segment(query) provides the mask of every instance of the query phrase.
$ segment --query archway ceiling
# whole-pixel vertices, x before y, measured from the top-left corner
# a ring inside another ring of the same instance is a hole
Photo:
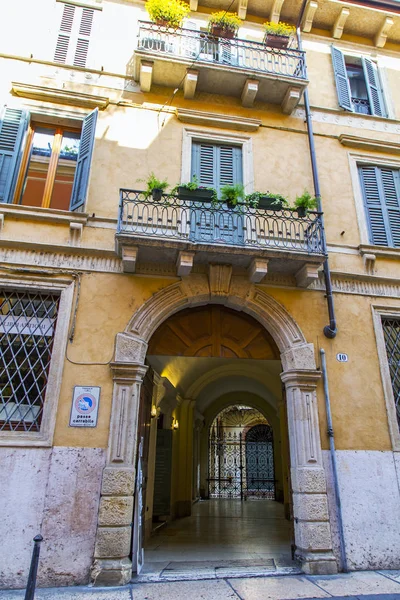
[[[281,396],[281,385],[280,374],[283,369],[279,360],[266,360],[230,359],[201,357],[161,356],[148,355],[147,360],[153,369],[163,377],[166,377],[182,397],[196,399],[196,408],[202,413],[218,398],[222,395],[231,392],[243,392],[243,403],[245,403],[245,396],[246,392],[258,395],[264,399],[276,410]]]

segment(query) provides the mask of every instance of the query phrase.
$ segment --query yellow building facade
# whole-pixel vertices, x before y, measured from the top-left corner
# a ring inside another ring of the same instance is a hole
[[[141,0],[41,0],[42,18],[33,4],[20,0],[10,4],[0,57],[0,176],[1,366],[0,443],[3,501],[2,587],[24,587],[34,534],[43,534],[39,579],[41,585],[124,584],[143,566],[143,549],[157,524],[188,517],[198,499],[261,499],[279,504],[292,532],[288,542],[303,573],[333,573],[343,569],[400,568],[400,435],[399,428],[400,300],[400,167],[398,137],[400,130],[400,15],[395,2],[339,2],[335,0],[214,2],[192,0],[183,28],[174,29],[152,23]],[[235,10],[243,20],[235,39],[218,38],[208,33],[207,21],[214,10]],[[276,49],[264,41],[264,21],[298,23],[298,32],[287,49]],[[303,214],[287,206],[270,207],[267,192],[288,198],[290,205],[306,190],[322,197],[323,220],[318,206]],[[241,470],[220,473],[224,430],[234,435]],[[247,196],[260,191],[260,203],[223,201],[223,186],[242,185]],[[215,187],[218,198],[204,200],[174,186],[190,182],[195,175],[203,188]],[[257,431],[267,456],[265,471],[250,471],[250,458]],[[150,173],[170,184],[159,197],[145,191]],[[326,405],[329,396],[336,452],[330,451]]]

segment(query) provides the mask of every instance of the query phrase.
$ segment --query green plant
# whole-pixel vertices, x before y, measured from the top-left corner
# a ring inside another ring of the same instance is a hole
[[[238,16],[236,13],[232,13],[224,11],[217,11],[219,12],[212,13],[209,19],[208,27],[210,32],[213,26],[218,26],[224,29],[228,29],[236,32],[242,24],[242,20]]]
[[[226,185],[221,188],[221,201],[227,203],[231,206],[236,206],[242,200],[243,204],[245,200],[244,188],[242,184],[235,184],[233,185]]]
[[[185,183],[179,183],[171,190],[171,194],[176,194],[179,188],[186,189],[190,191],[203,190],[208,190],[212,192],[212,202],[214,203],[218,202],[218,198],[217,191],[212,187],[201,186],[197,176],[194,175],[191,182]]]
[[[295,201],[294,204],[294,208],[296,209],[311,210],[315,210],[317,207],[317,201],[315,197],[312,197],[310,193],[306,190],[305,190],[301,196],[297,196]]]
[[[181,0],[147,0],[146,4],[146,8],[151,20],[155,22],[160,21],[165,21],[170,27],[177,28],[181,26],[184,18],[189,14],[190,10],[189,5]]]
[[[289,24],[282,22],[277,23],[268,21],[263,24],[264,29],[267,34],[283,36],[289,36],[293,35],[296,29],[295,27]]]
[[[284,206],[288,206],[288,202],[286,198],[279,194],[275,194],[268,192],[262,193],[264,192],[254,192],[245,197],[245,203],[252,208],[256,208],[259,204],[261,198],[269,198],[276,202],[271,202],[272,208],[275,203],[277,207],[282,205]]]
[[[163,192],[168,188],[169,184],[167,180],[160,180],[156,178],[154,172],[151,172],[147,180],[139,179],[136,181],[146,182],[146,189],[144,192],[146,199],[152,195],[153,190],[160,190]]]

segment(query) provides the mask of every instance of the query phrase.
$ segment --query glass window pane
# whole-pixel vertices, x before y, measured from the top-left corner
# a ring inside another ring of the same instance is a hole
[[[26,175],[24,183],[21,204],[31,206],[41,206],[52,148],[55,134],[55,130],[39,127],[34,132],[30,156]]]
[[[62,140],[61,149],[57,166],[50,207],[63,210],[69,210],[70,202],[80,142],[80,132],[64,132]]]

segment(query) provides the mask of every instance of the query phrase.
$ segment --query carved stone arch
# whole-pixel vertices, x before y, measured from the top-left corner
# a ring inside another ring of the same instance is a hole
[[[284,371],[295,369],[315,370],[314,350],[312,344],[308,344],[299,326],[284,307],[276,300],[263,291],[250,284],[246,286],[230,286],[229,294],[221,295],[218,290],[211,290],[207,276],[198,276],[194,275],[186,278],[159,291],[143,304],[133,315],[126,328],[124,333],[117,336],[115,360],[125,362],[144,362],[148,343],[155,330],[169,317],[181,310],[193,306],[199,306],[210,303],[218,303],[237,310],[242,310],[260,322],[271,335],[279,348]]]

